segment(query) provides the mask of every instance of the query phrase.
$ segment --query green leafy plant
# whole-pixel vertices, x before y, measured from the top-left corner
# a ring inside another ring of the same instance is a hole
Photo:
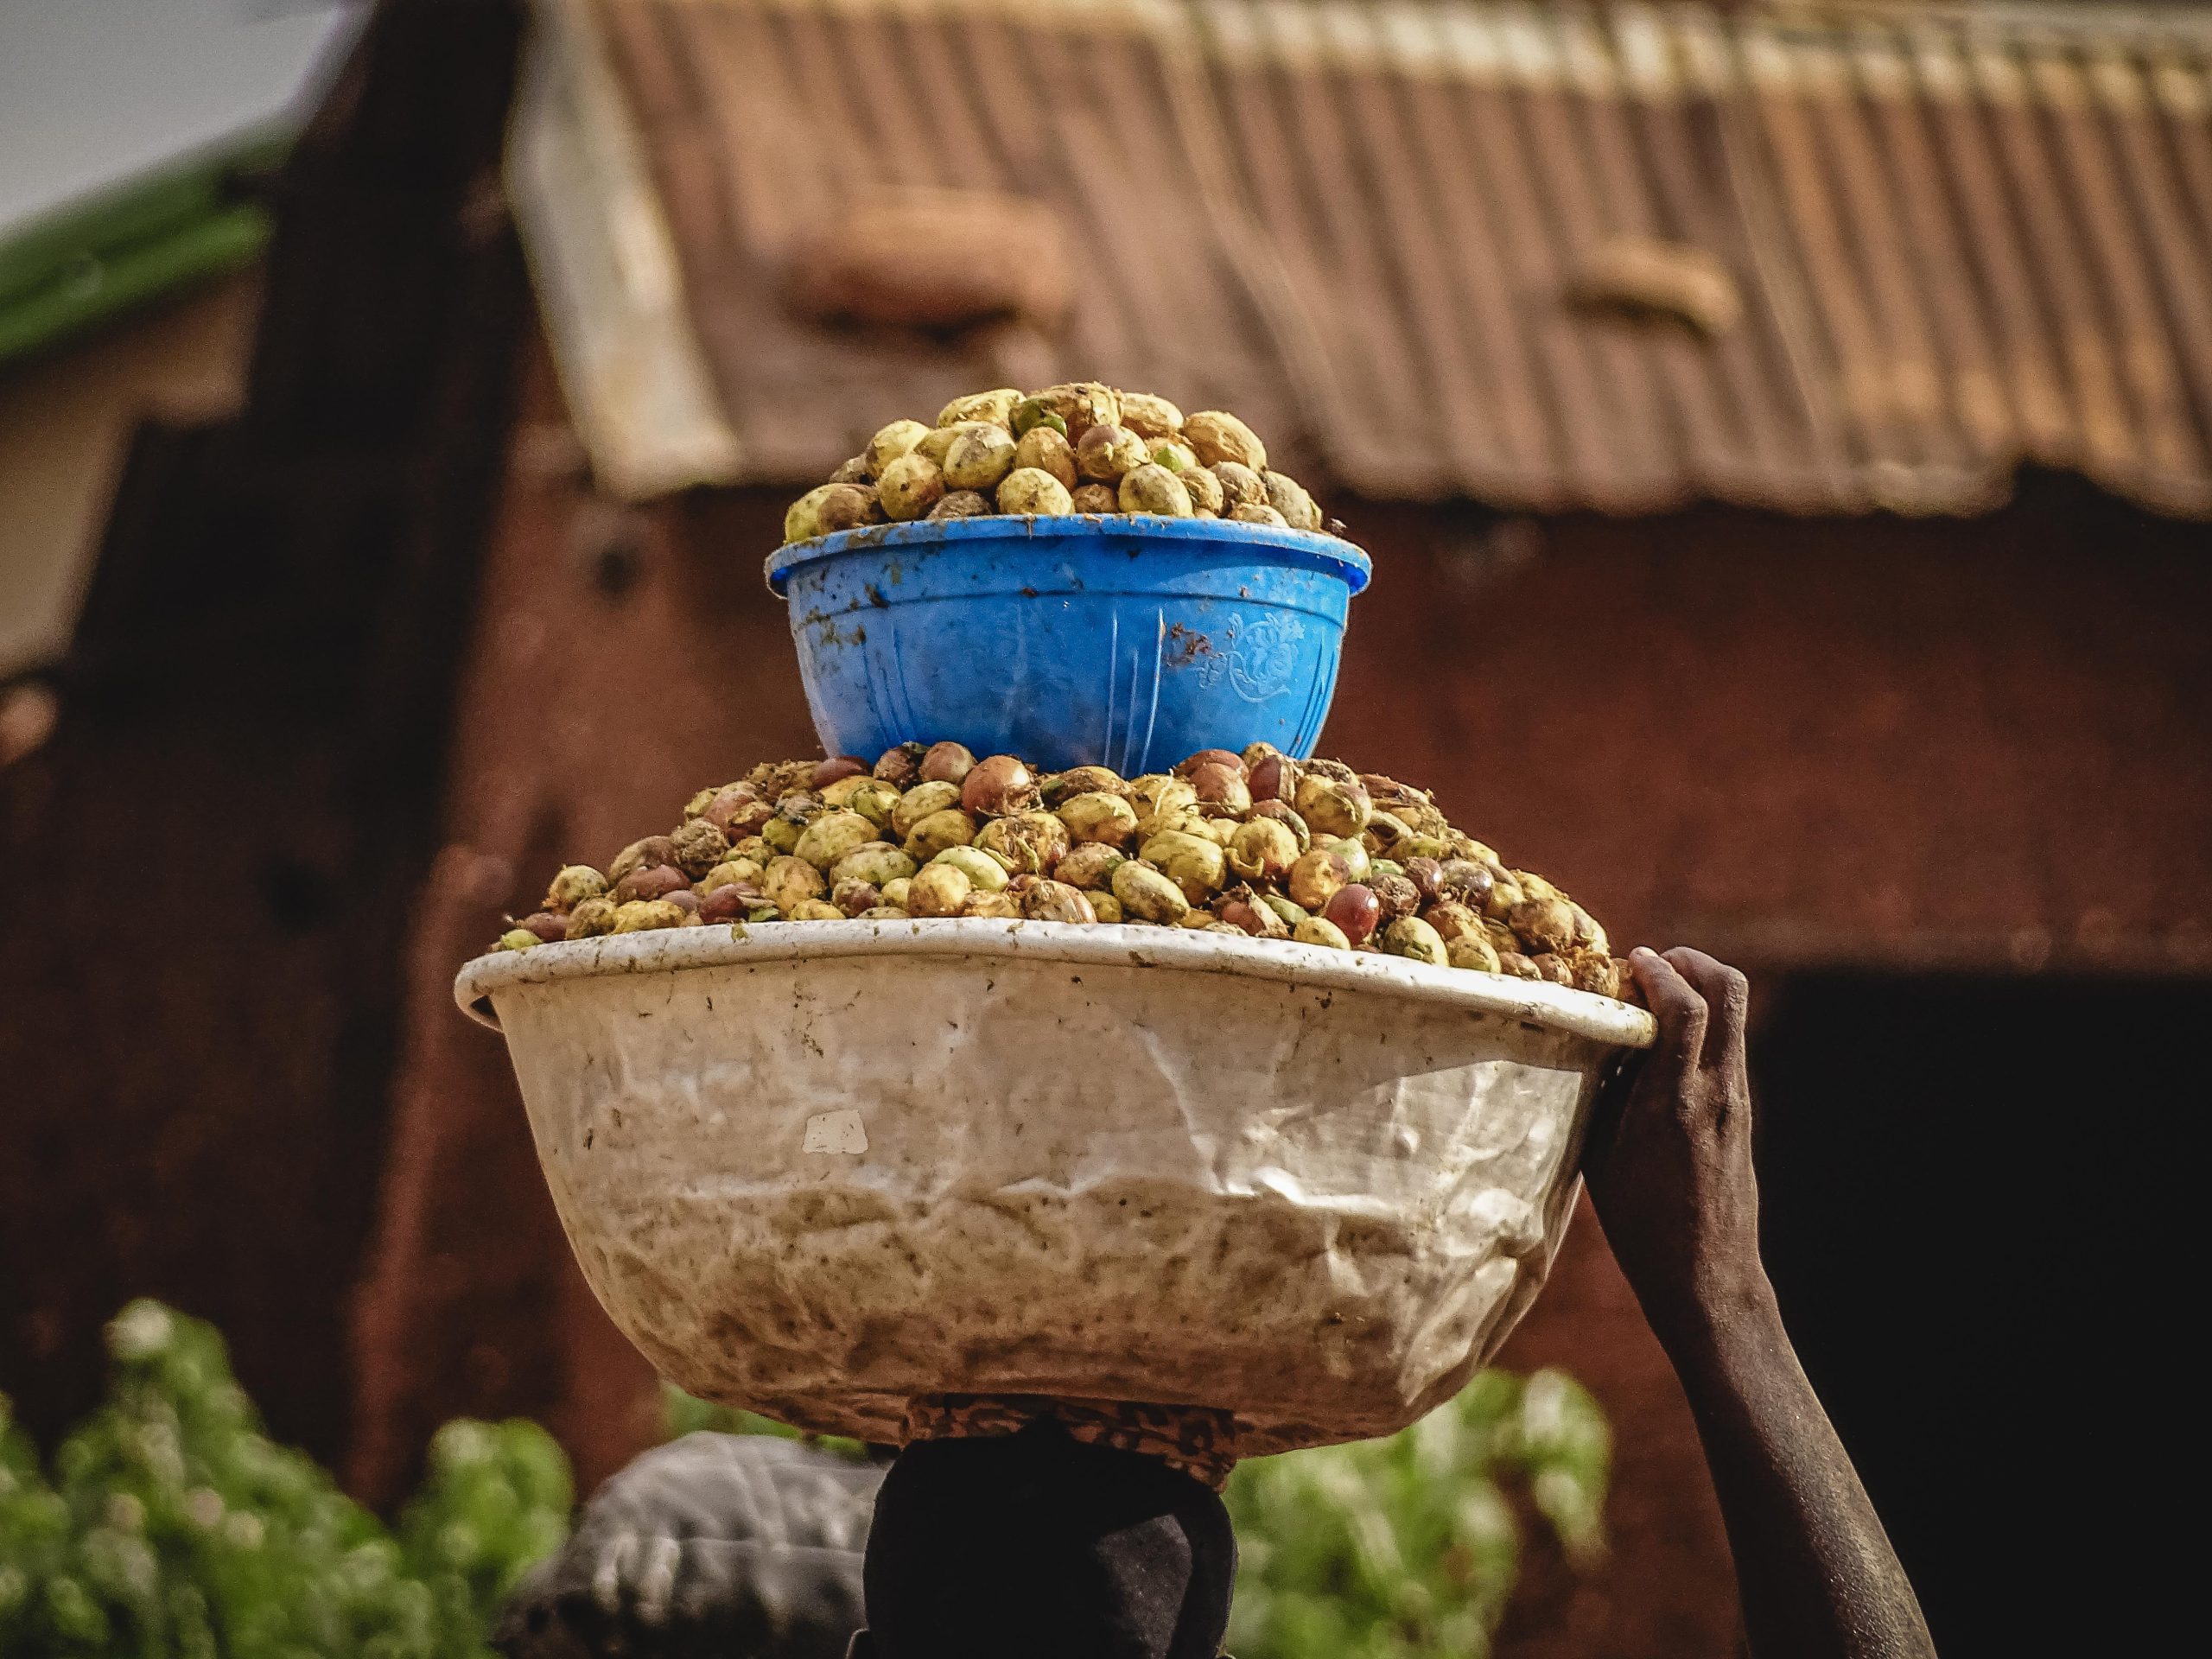
[[[1610,1474],[1611,1436],[1595,1400],[1565,1374],[1548,1370],[1525,1377],[1485,1370],[1458,1397],[1396,1437],[1287,1454],[1240,1464],[1228,1491],[1243,1557],[1230,1646],[1243,1659],[1478,1659],[1486,1652],[1516,1574],[1522,1534],[1506,1486],[1517,1482],[1574,1562],[1591,1563],[1604,1552],[1602,1511]]]
[[[0,1397],[0,1659],[486,1659],[485,1632],[517,1579],[565,1537],[573,1496],[566,1459],[544,1432],[529,1422],[451,1422],[431,1442],[426,1481],[392,1529],[351,1501],[308,1456],[269,1440],[212,1327],[148,1300],[130,1305],[107,1329],[112,1372],[108,1401],[56,1449],[48,1471]],[[1244,1659],[1418,1659],[1484,1654],[1516,1573],[1522,1533],[1508,1490],[1517,1488],[1577,1562],[1601,1554],[1611,1438],[1593,1400],[1564,1374],[1482,1372],[1459,1398],[1395,1438],[1255,1460],[1239,1466],[1228,1494],[1243,1555],[1231,1647]],[[671,1436],[701,1429],[803,1438],[846,1456],[865,1456],[858,1442],[803,1434],[768,1418],[708,1404],[668,1389],[663,1402]]]
[[[111,1370],[109,1399],[54,1452],[50,1480],[0,1398],[0,1655],[132,1656],[136,1659],[435,1659],[484,1655],[483,1632],[515,1579],[564,1537],[572,1497],[566,1459],[544,1432],[529,1422],[448,1424],[432,1442],[429,1477],[394,1533],[342,1494],[312,1459],[268,1440],[213,1327],[149,1301],[133,1302],[107,1329]]]

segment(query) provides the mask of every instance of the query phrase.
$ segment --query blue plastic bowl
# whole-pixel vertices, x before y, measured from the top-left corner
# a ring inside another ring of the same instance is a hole
[[[1061,516],[907,522],[844,531],[781,548],[768,562],[769,586],[785,598],[811,715],[827,751],[871,759],[903,741],[958,740],[979,755],[1010,752],[1047,769],[1102,763],[1128,777],[1166,768],[1201,747],[1237,750],[1262,739],[1297,758],[1310,755],[1332,702],[1349,601],[1370,580],[1368,556],[1344,541],[1319,534],[1214,519]]]

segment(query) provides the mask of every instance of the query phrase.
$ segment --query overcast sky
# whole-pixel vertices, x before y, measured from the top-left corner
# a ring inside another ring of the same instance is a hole
[[[361,13],[349,0],[0,0],[0,240],[32,217],[283,115],[320,85],[323,66]]]

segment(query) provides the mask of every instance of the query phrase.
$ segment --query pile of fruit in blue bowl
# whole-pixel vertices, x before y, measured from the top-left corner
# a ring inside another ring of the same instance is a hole
[[[793,503],[767,577],[786,600],[810,712],[827,750],[874,754],[919,732],[945,734],[979,753],[1018,753],[1057,769],[1096,760],[1139,776],[1199,748],[1267,743],[1297,758],[1311,753],[1332,697],[1350,600],[1368,584],[1370,564],[1294,478],[1271,467],[1264,443],[1242,420],[1223,410],[1185,415],[1166,398],[1081,382],[1027,395],[1011,388],[954,399],[931,423],[892,421],[828,482]]]

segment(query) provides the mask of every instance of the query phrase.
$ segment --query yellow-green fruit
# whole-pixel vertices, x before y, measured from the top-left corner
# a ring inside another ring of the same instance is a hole
[[[793,921],[846,920],[845,913],[836,905],[822,899],[805,899],[794,905],[785,918]]]
[[[734,884],[758,889],[765,875],[764,867],[750,858],[733,858],[717,865],[696,884],[696,890],[702,898],[721,887]]]
[[[1109,888],[1114,870],[1124,861],[1124,855],[1103,842],[1078,843],[1055,866],[1055,879],[1084,890],[1093,891]]]
[[[1500,972],[1499,955],[1479,933],[1459,935],[1446,941],[1446,957],[1450,966],[1461,969],[1494,973]]]
[[[1110,514],[1118,511],[1118,497],[1113,486],[1099,483],[1087,483],[1077,487],[1072,493],[1071,498],[1075,512],[1088,515]]]
[[[894,521],[909,521],[924,518],[947,493],[942,471],[926,457],[910,453],[893,459],[886,467],[878,483],[879,498],[887,518]]]
[[[1187,416],[1182,425],[1183,438],[1202,462],[1210,466],[1230,461],[1257,471],[1264,471],[1268,463],[1264,446],[1249,426],[1235,416],[1224,411],[1201,411]]]
[[[1138,820],[1131,804],[1116,795],[1094,791],[1075,796],[1060,805],[1058,815],[1075,842],[1101,842],[1117,849],[1125,846],[1136,833]]]
[[[1227,879],[1224,850],[1211,840],[1181,831],[1172,831],[1154,837],[1142,845],[1141,859],[1156,867],[1179,887],[1191,904],[1202,904]]]
[[[1445,899],[1430,906],[1425,917],[1448,945],[1461,938],[1484,939],[1485,936],[1482,919],[1468,906],[1455,900]]]
[[[1071,846],[1068,830],[1055,816],[1039,812],[1025,812],[990,820],[979,833],[973,847],[988,854],[1012,874],[1035,875],[1049,874]]]
[[[911,453],[924,456],[942,469],[954,441],[965,426],[971,423],[964,423],[958,426],[932,428],[917,442]]]
[[[936,424],[942,428],[970,422],[978,422],[1002,425],[1008,424],[1014,406],[1022,401],[1023,395],[1018,389],[1002,388],[952,398],[939,412]]]
[[[564,938],[571,940],[603,936],[613,931],[618,907],[612,899],[602,896],[579,901],[569,913]]]
[[[1173,438],[1181,428],[1184,419],[1181,410],[1166,398],[1150,393],[1123,391],[1119,393],[1119,423],[1147,440]]]
[[[1116,484],[1131,469],[1147,464],[1149,456],[1144,441],[1125,428],[1112,424],[1100,424],[1085,431],[1074,445],[1077,470],[1084,479]]]
[[[947,848],[931,861],[931,866],[943,865],[958,868],[967,876],[972,887],[990,892],[1003,891],[1011,879],[1004,866],[985,851],[969,844]]]
[[[883,522],[883,514],[878,493],[872,485],[838,484],[827,486],[829,492],[816,512],[821,534],[827,534]]]
[[[959,912],[963,918],[1020,919],[1021,913],[1019,904],[1009,893],[973,890]]]
[[[1291,528],[1317,531],[1322,527],[1323,517],[1310,494],[1294,479],[1286,474],[1270,471],[1262,474],[1268,493],[1268,501]]]
[[[560,868],[549,886],[543,907],[552,910],[569,910],[586,899],[602,896],[609,887],[607,879],[600,871],[589,866],[572,865]]]
[[[1095,907],[1083,891],[1057,880],[1041,880],[1023,893],[1020,899],[1020,913],[1028,919],[1076,924],[1089,924],[1097,920]]]
[[[690,913],[669,899],[629,901],[616,907],[611,931],[620,934],[683,926],[692,919]]]
[[[910,877],[900,877],[880,884],[880,894],[883,906],[903,910],[906,909],[911,881]]]
[[[1224,510],[1225,499],[1223,488],[1217,475],[1211,468],[1194,466],[1176,473],[1192,500],[1193,512],[1198,516],[1219,516]]]
[[[1257,818],[1236,825],[1226,855],[1229,867],[1238,877],[1249,881],[1280,882],[1300,855],[1295,837],[1287,826],[1272,818]]]
[[[1308,916],[1294,924],[1291,936],[1295,942],[1348,951],[1351,947],[1349,938],[1336,925],[1320,917]]]
[[[1102,924],[1119,924],[1124,920],[1123,908],[1120,900],[1109,892],[1090,892],[1086,894],[1092,906],[1096,921]]]
[[[497,951],[518,951],[529,950],[543,943],[537,934],[526,929],[514,928],[502,933],[495,943],[493,949]]]
[[[1175,924],[1178,927],[1192,931],[1209,931],[1217,925],[1210,910],[1192,908],[1178,918]]]
[[[823,533],[820,518],[822,505],[833,492],[842,486],[834,484],[825,484],[810,490],[791,504],[786,512],[784,527],[785,543],[791,543],[810,540]]]
[[[825,806],[840,809],[849,809],[853,794],[862,785],[878,781],[869,772],[864,772],[836,779],[817,792]]]
[[[1445,944],[1430,924],[1416,917],[1402,917],[1391,922],[1384,931],[1382,942],[1383,950],[1390,954],[1438,966],[1448,965],[1448,953]]]
[[[1176,474],[1156,463],[1147,462],[1132,469],[1122,478],[1117,500],[1122,512],[1179,517],[1193,516],[1192,497]]]
[[[1003,428],[978,423],[967,423],[949,429],[954,434],[943,464],[944,478],[950,487],[992,493],[1013,468],[1016,441]]]
[[[1226,506],[1230,509],[1244,505],[1268,505],[1268,498],[1264,482],[1259,473],[1237,462],[1222,461],[1206,467],[1222,489]]]
[[[931,429],[925,423],[910,418],[888,423],[874,435],[862,454],[870,478],[880,480],[891,462],[912,451]]]
[[[1018,468],[1007,475],[997,489],[995,501],[1001,512],[1015,516],[1058,516],[1072,513],[1074,510],[1070,491],[1052,474],[1039,468]]]
[[[1130,781],[1129,795],[1141,817],[1170,813],[1194,807],[1198,799],[1195,789],[1186,779],[1166,773],[1149,773]]]
[[[919,861],[926,862],[948,849],[968,846],[975,838],[977,826],[968,814],[955,807],[930,814],[918,821],[906,838],[904,849]]]
[[[1185,445],[1170,438],[1148,438],[1148,457],[1151,461],[1179,474],[1201,471],[1192,452]]]
[[[1071,492],[1079,481],[1073,448],[1065,436],[1049,426],[1039,425],[1033,428],[1017,442],[1014,460],[1016,470],[1034,468],[1049,474]]]
[[[1065,383],[1042,390],[1025,403],[1033,404],[1039,410],[1059,417],[1071,441],[1078,441],[1091,426],[1118,424],[1122,408],[1116,392],[1099,382]]]
[[[916,917],[948,917],[958,915],[973,889],[967,873],[955,865],[931,862],[917,874],[909,883],[903,906]]]
[[[793,850],[796,855],[825,873],[855,849],[876,839],[877,826],[869,819],[854,811],[829,811],[816,818],[802,833]]]
[[[988,516],[993,511],[992,501],[980,492],[970,490],[949,491],[931,510],[927,517],[934,521]]]
[[[1308,912],[1287,897],[1274,893],[1262,893],[1261,897],[1262,904],[1280,919],[1287,929],[1294,929],[1299,923],[1307,918]]]
[[[1371,804],[1364,786],[1310,772],[1300,781],[1294,808],[1316,836],[1356,836],[1362,831],[1372,813]]]
[[[823,897],[828,888],[823,873],[809,861],[786,855],[770,861],[760,885],[764,898],[786,916],[793,906],[807,899]]]
[[[917,868],[916,861],[901,849],[885,842],[871,841],[850,850],[833,866],[829,873],[833,882],[851,880],[862,880],[881,890],[896,880],[912,875]]]
[[[1141,920],[1173,925],[1188,912],[1191,906],[1181,887],[1160,871],[1136,861],[1126,861],[1114,870],[1111,891],[1128,915]]]
[[[1532,947],[1529,955],[1564,952],[1574,944],[1574,924],[1572,912],[1565,902],[1557,898],[1529,898],[1512,908],[1508,918],[1515,932]]]
[[[1287,529],[1287,524],[1281,514],[1272,506],[1264,505],[1247,505],[1232,507],[1225,516],[1230,521],[1264,524]]]
[[[856,785],[841,802],[834,802],[868,818],[880,828],[887,828],[902,796],[896,786],[879,779],[865,777],[850,781]]]
[[[922,782],[903,794],[891,816],[891,829],[902,838],[911,835],[915,826],[923,819],[937,812],[958,806],[962,791],[957,782],[933,780]]]

